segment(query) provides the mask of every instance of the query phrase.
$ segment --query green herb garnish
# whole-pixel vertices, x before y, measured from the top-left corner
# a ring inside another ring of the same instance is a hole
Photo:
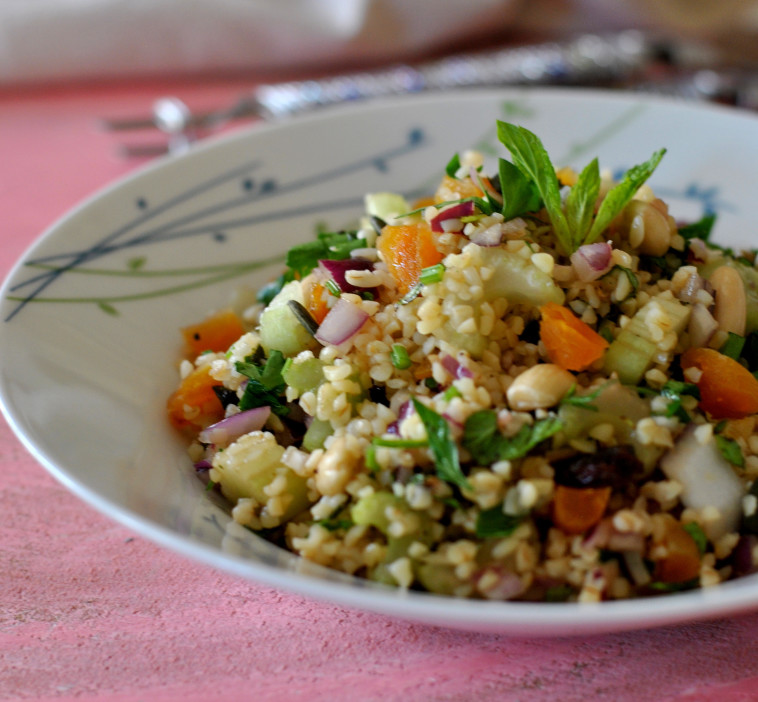
[[[393,439],[381,437],[374,437],[372,440],[372,445],[377,447],[398,448],[423,448],[429,446],[429,441],[425,439],[405,439],[401,438]]]
[[[502,505],[498,505],[492,508],[480,511],[476,521],[475,530],[477,537],[482,538],[503,538],[511,535],[523,520],[523,516],[514,516],[503,513]]]
[[[502,211],[503,218],[507,221],[524,213],[538,210],[541,203],[540,194],[532,181],[528,178],[513,164],[503,159],[499,159],[499,177],[503,200]]]
[[[732,332],[728,332],[728,338],[718,351],[723,354],[735,360],[739,360],[742,354],[746,342],[746,338],[737,334]]]
[[[497,426],[497,414],[491,410],[481,410],[469,416],[464,426],[463,445],[471,452],[473,459],[482,465],[488,465],[498,460],[511,460],[525,456],[533,448],[563,428],[563,422],[557,417],[548,417],[537,421],[530,425],[525,425],[512,437],[507,437],[501,434]]]
[[[286,362],[282,353],[277,350],[272,350],[268,359],[264,362],[258,359],[255,353],[244,360],[236,363],[235,367],[238,372],[248,378],[243,395],[239,403],[240,411],[263,406],[270,406],[272,411],[279,416],[286,416],[289,412],[289,408],[281,401],[286,389],[286,384],[282,376],[282,371]]]
[[[685,396],[691,396],[700,399],[700,393],[697,385],[681,381],[669,380],[662,387],[659,394],[669,400],[664,416],[669,417],[675,416],[681,421],[686,424],[690,422],[691,418],[682,405],[682,398]]]
[[[460,168],[461,165],[459,153],[455,153],[446,165],[445,170],[446,174],[451,178],[455,178],[457,172]]]
[[[450,435],[450,429],[446,420],[433,410],[427,407],[415,398],[411,400],[426,430],[429,445],[435,460],[436,474],[440,479],[468,490],[472,489],[470,484],[461,470],[458,453],[457,445]]]
[[[744,456],[738,442],[722,435],[717,434],[714,438],[718,449],[722,456],[730,463],[738,467],[743,467],[745,463]]]
[[[703,529],[695,522],[689,522],[683,525],[684,530],[693,538],[697,546],[701,556],[705,553],[708,541]]]
[[[400,370],[404,370],[411,367],[412,363],[407,350],[402,344],[393,344],[390,355],[391,362],[394,367]]]
[[[317,266],[320,259],[328,259],[339,260],[349,258],[351,250],[364,246],[366,241],[358,238],[356,232],[319,232],[316,239],[294,247],[289,250],[286,257],[286,264],[293,279],[297,277],[305,277]]]
[[[438,264],[421,269],[419,281],[422,285],[426,285],[436,283],[441,281],[446,270],[444,264],[440,263]]]
[[[592,213],[594,206],[593,192],[596,198],[600,183],[599,169],[594,161],[585,168],[568,196],[565,213],[560,193],[560,185],[553,165],[540,139],[524,127],[497,121],[498,138],[510,152],[515,166],[533,183],[541,198],[552,224],[556,237],[565,253],[570,254],[581,245],[591,243],[599,238],[611,222],[631,199],[639,187],[650,177],[665,153],[665,148],[655,152],[649,160],[628,170],[621,181],[606,194],[593,220]]]
[[[599,411],[597,406],[592,404],[611,381],[608,381],[587,395],[576,395],[577,388],[576,384],[572,385],[564,396],[560,401],[559,405],[568,405],[575,406],[595,412]]]

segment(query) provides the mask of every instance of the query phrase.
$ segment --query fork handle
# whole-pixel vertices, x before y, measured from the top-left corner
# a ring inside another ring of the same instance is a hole
[[[400,65],[376,72],[363,72],[316,80],[299,81],[259,86],[253,94],[237,103],[234,117],[257,115],[267,119],[288,116],[339,103],[427,91],[480,86],[551,84],[589,84],[620,80],[643,67],[651,58],[651,47],[641,33],[631,30],[608,36],[584,35],[567,43],[548,43],[473,54],[463,54],[425,63],[418,66]]]

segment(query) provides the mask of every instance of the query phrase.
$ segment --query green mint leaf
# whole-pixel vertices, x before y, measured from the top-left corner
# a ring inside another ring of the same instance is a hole
[[[351,251],[364,245],[365,241],[357,238],[353,232],[319,232],[316,239],[296,246],[289,250],[286,257],[286,264],[292,276],[306,277],[317,265],[319,259],[328,259],[339,260],[349,258]]]
[[[708,241],[716,220],[716,213],[711,213],[702,217],[700,220],[683,226],[678,229],[678,233],[686,240],[697,238],[704,241]]]
[[[565,205],[567,222],[572,234],[573,243],[578,244],[584,240],[590,228],[600,187],[600,173],[597,157],[583,169],[574,186],[570,188]]]
[[[354,524],[350,519],[333,519],[324,519],[314,522],[314,523],[323,527],[329,531],[346,530],[350,529]]]
[[[501,504],[490,509],[481,511],[478,516],[475,527],[476,536],[480,538],[503,538],[511,535],[523,520],[523,517],[508,515],[503,512]]]
[[[434,457],[437,476],[441,479],[465,489],[472,490],[471,486],[461,469],[458,454],[457,445],[450,435],[450,429],[446,419],[433,410],[425,406],[415,398],[412,398],[414,407],[425,427],[430,448]]]
[[[506,221],[528,212],[536,211],[540,206],[541,202],[539,193],[532,181],[525,176],[521,170],[505,159],[499,159],[499,179],[502,191],[503,203],[501,213]]]
[[[567,254],[573,252],[574,248],[569,227],[562,206],[559,183],[554,168],[542,143],[536,135],[523,127],[498,120],[497,125],[498,140],[510,151],[515,166],[529,179],[533,182],[544,204],[558,240]]]
[[[448,163],[445,168],[445,172],[449,177],[454,178],[461,165],[460,161],[460,157],[458,153],[455,153]]]
[[[599,411],[597,406],[592,404],[611,381],[608,381],[596,389],[592,392],[585,395],[576,395],[577,385],[572,385],[564,396],[560,401],[559,405],[568,405],[575,406],[595,412]]]
[[[632,198],[641,185],[651,176],[665,154],[667,149],[659,149],[645,162],[634,166],[627,171],[620,183],[611,189],[602,201],[589,233],[582,243],[591,243],[599,238],[611,222],[623,209]]]
[[[730,463],[738,467],[743,467],[745,462],[743,454],[738,443],[734,440],[721,435],[716,435],[715,438],[717,448],[723,457]]]

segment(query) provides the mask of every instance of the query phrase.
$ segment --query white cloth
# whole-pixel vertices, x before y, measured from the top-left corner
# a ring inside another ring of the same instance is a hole
[[[347,69],[364,64],[413,59],[452,48],[475,48],[477,38],[506,40],[517,32],[524,36],[550,38],[558,34],[649,26],[685,36],[718,41],[740,55],[758,57],[755,36],[758,25],[758,0],[0,0],[0,84],[42,81],[73,80],[245,70],[260,72],[290,68]]]
[[[509,25],[521,0],[0,0],[0,83],[158,74],[192,73],[244,69],[264,70],[292,67],[340,67],[396,57],[407,59],[456,42],[493,32]]]

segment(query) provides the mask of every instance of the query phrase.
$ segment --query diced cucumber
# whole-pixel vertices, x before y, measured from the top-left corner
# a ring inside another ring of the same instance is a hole
[[[484,295],[487,300],[493,300],[497,298],[505,298],[511,303],[521,303],[538,306],[551,302],[562,304],[565,297],[564,292],[557,286],[550,275],[536,266],[528,259],[499,247],[487,247],[481,249],[481,255],[485,266],[494,269],[494,274],[483,284]]]
[[[383,220],[388,221],[399,215],[404,214],[411,211],[411,207],[403,196],[395,193],[385,192],[371,193],[365,195],[365,207],[366,213],[380,218]]]
[[[270,498],[264,490],[278,475],[284,475],[286,482],[286,494],[291,495],[292,499],[281,518],[282,522],[291,518],[305,509],[308,505],[306,481],[280,462],[285,449],[277,443],[273,435],[267,432],[257,431],[243,436],[224,450],[214,455],[211,479],[220,484],[222,492],[226,498],[235,503],[242,498],[252,498],[264,506]]]
[[[662,293],[651,300],[638,311],[610,345],[604,356],[604,371],[609,374],[615,371],[622,383],[632,385],[638,384],[647,370],[652,366],[657,350],[657,344],[651,337],[651,332],[646,320],[656,305],[660,305],[671,320],[671,330],[678,335],[684,330],[689,320],[691,308],[668,295]]]
[[[268,354],[272,350],[279,350],[286,357],[291,357],[304,350],[317,347],[317,342],[298,320],[287,303],[291,300],[304,304],[301,285],[299,281],[292,281],[284,286],[262,313],[260,320],[259,334],[262,345]]]
[[[421,563],[416,569],[416,576],[420,584],[427,590],[434,593],[446,595],[454,595],[456,588],[462,584],[455,574],[454,566],[432,563]]]
[[[295,359],[283,370],[282,375],[285,383],[295,389],[300,393],[316,390],[324,380],[323,368],[324,364],[318,358],[313,357],[300,360]]]
[[[334,430],[330,422],[325,420],[321,420],[314,417],[311,422],[303,438],[302,445],[303,449],[310,452],[319,448],[323,448],[324,442],[329,436],[333,434]]]
[[[390,492],[379,491],[364,496],[358,499],[351,509],[351,518],[355,524],[373,526],[386,535],[389,527],[389,520],[386,513],[388,507],[407,507],[405,502]]]

